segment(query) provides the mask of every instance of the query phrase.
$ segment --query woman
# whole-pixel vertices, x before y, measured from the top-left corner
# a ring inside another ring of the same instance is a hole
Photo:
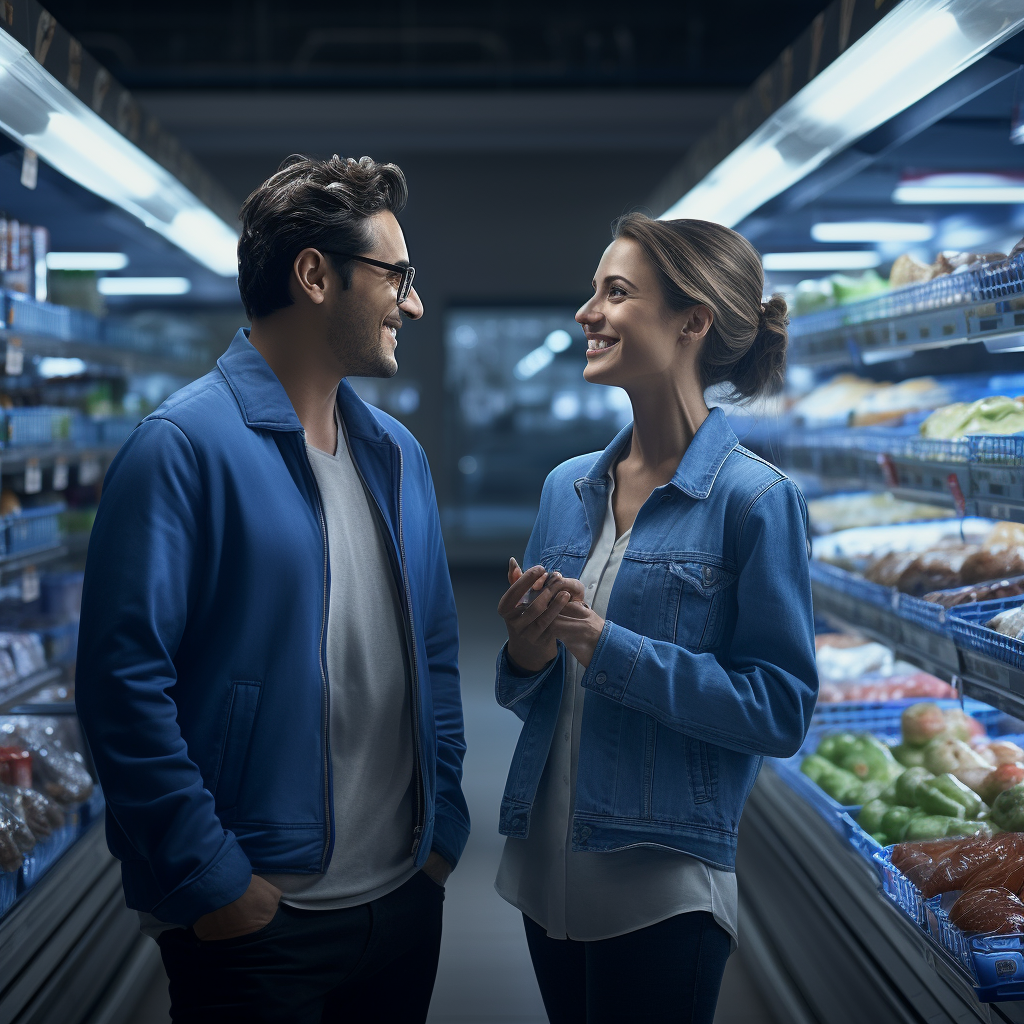
[[[693,220],[660,222],[633,213],[620,220],[596,272],[594,297],[575,316],[587,335],[587,381],[623,387],[631,399],[635,419],[602,453],[575,458],[556,468],[546,481],[526,556],[527,572],[510,562],[508,590],[498,605],[510,638],[498,660],[497,700],[525,720],[501,806],[500,829],[508,836],[495,887],[522,912],[535,973],[552,1024],[639,1021],[712,1021],[725,962],[736,939],[735,849],[738,821],[764,756],[791,756],[802,743],[817,693],[804,503],[798,489],[781,473],[740,446],[722,411],[705,406],[705,390],[727,382],[736,396],[752,398],[779,390],[784,379],[787,310],[779,295],[762,304],[763,272],[758,254],[742,236],[717,224]]]

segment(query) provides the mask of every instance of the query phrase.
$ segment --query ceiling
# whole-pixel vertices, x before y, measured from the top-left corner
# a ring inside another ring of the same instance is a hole
[[[340,4],[322,0],[286,5],[263,0],[177,0],[173,3],[142,4],[126,0],[51,0],[46,8],[128,88],[443,88],[746,87],[827,6],[825,0],[788,0],[783,4],[766,4],[761,0],[685,0],[668,5],[661,0],[553,2],[542,0],[438,0],[428,3],[405,0],[390,4]]]

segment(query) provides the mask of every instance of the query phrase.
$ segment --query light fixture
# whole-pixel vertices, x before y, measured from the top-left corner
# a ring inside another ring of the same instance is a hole
[[[933,91],[1024,26],[1024,10],[1021,6],[993,3],[988,0],[904,0],[797,93],[660,217],[666,219],[690,217],[715,220],[731,227],[853,143]]]
[[[128,140],[48,73],[14,37],[0,29],[0,92],[4,96],[0,111],[0,129],[75,182],[140,219],[148,227],[167,238],[199,262],[220,275],[232,277],[237,274],[237,232],[213,212],[166,169]]]
[[[868,250],[845,250],[839,251],[793,252],[765,253],[762,258],[764,271],[786,272],[797,271],[822,271],[863,270],[875,268],[882,262],[882,257],[876,252]]]
[[[42,357],[37,364],[38,375],[43,378],[61,378],[81,375],[87,371],[87,365],[82,359],[75,357]]]
[[[114,271],[123,269],[130,263],[127,254],[116,252],[49,252],[46,256],[46,265],[49,270],[68,271]]]
[[[939,173],[910,176],[902,179],[892,194],[892,200],[897,203],[918,204],[1009,204],[1024,203],[1024,175],[993,173],[960,172],[956,173]]]
[[[823,243],[910,243],[929,241],[934,235],[934,228],[927,223],[884,221],[855,221],[851,222],[821,222],[813,225],[810,232],[813,240]]]
[[[513,370],[513,374],[517,379],[525,381],[531,378],[550,364],[554,359],[554,353],[543,345],[528,353],[517,362]]]
[[[97,289],[102,296],[170,296],[187,294],[191,289],[191,280],[183,277],[102,277],[97,282]]]
[[[557,354],[568,350],[572,344],[572,337],[568,332],[562,329],[557,329],[550,332],[545,339],[544,344],[550,351]]]

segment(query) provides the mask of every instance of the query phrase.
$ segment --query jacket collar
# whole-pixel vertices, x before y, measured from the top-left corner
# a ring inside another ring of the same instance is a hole
[[[284,431],[302,431],[303,427],[280,380],[249,340],[249,330],[243,328],[237,332],[229,347],[218,360],[217,364],[239,403],[244,420],[248,427]],[[390,441],[390,436],[347,381],[342,380],[338,389],[338,405],[349,435],[378,443]]]
[[[738,442],[722,410],[716,407],[712,409],[690,443],[670,483],[684,493],[696,499],[707,498],[722,466]],[[612,468],[630,444],[633,427],[632,422],[618,434],[593,465],[587,476],[576,481],[577,489],[584,484],[604,486]]]

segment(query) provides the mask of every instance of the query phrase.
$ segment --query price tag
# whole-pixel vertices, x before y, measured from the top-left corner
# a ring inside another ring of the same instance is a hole
[[[966,502],[956,473],[950,473],[947,478],[947,485],[953,499],[958,516],[964,517],[966,512]]]
[[[876,461],[881,469],[883,477],[888,487],[892,489],[899,487],[899,480],[897,470],[892,458],[889,454],[883,453],[879,453],[876,457]]]
[[[101,474],[99,461],[94,458],[83,458],[79,465],[78,478],[79,484],[85,486],[93,484],[99,481]]]
[[[27,494],[33,494],[41,492],[42,488],[42,472],[38,459],[31,459],[26,462],[24,478],[24,492]]]
[[[66,489],[69,481],[69,469],[66,459],[60,458],[55,460],[53,471],[53,490],[58,491]]]
[[[24,363],[24,353],[19,341],[13,339],[6,345],[5,366],[5,374],[10,375],[17,376],[22,374]]]
[[[35,567],[29,567],[22,572],[21,581],[21,598],[22,602],[27,603],[37,600],[40,595],[40,577],[38,572]]]

